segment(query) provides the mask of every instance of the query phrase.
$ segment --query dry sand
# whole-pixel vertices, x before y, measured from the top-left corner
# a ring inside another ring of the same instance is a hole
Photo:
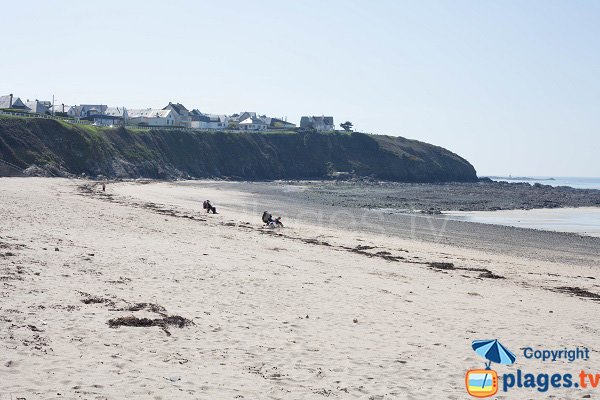
[[[3,178],[0,187],[0,398],[60,399],[325,399],[467,399],[464,387],[465,370],[483,367],[483,360],[470,349],[472,339],[498,338],[517,355],[517,365],[496,367],[499,374],[516,371],[578,373],[583,368],[600,374],[599,298],[585,297],[600,293],[599,255],[588,265],[573,265],[481,251],[341,228],[316,226],[300,219],[287,221],[284,230],[262,229],[260,219],[264,203],[228,184],[121,183],[108,185],[106,194],[86,181],[37,178]],[[545,363],[522,358],[521,347],[559,348],[579,346],[591,348],[590,361]],[[587,394],[597,398],[599,390],[555,389],[543,394],[533,390],[516,389],[495,398],[579,398]],[[108,320],[134,316],[158,327],[109,327]],[[221,214],[209,216],[201,212],[201,200],[211,198]],[[181,316],[191,323],[182,327],[165,323],[168,316]],[[453,263],[443,269],[430,266],[435,262]],[[580,288],[578,295],[559,288]]]

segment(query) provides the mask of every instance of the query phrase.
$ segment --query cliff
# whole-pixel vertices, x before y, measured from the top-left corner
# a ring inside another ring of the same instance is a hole
[[[122,128],[102,128],[72,124],[48,119],[29,119],[0,116],[0,160],[36,174],[47,172],[52,175],[80,175],[131,178],[143,177],[164,179],[185,178],[219,178],[257,180],[282,179],[325,179],[343,172],[351,172],[353,176],[405,182],[422,182],[473,181],[477,179],[475,170],[469,162],[455,154],[440,147],[405,138],[357,133],[311,133],[307,132],[255,133],[179,131],[171,130],[130,130]]]

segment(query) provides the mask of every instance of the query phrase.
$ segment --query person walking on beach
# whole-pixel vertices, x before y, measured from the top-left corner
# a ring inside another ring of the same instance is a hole
[[[216,207],[215,207],[211,204],[210,200],[205,200],[203,204],[203,209],[205,209],[207,213],[210,213],[212,211],[213,214],[217,214],[217,212]]]
[[[102,191],[105,192],[106,190],[106,185],[103,181],[102,186]]]

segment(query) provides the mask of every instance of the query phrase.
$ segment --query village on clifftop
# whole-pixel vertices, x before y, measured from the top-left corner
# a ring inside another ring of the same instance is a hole
[[[30,114],[47,117],[55,117],[71,119],[76,122],[83,122],[98,126],[125,126],[215,130],[263,131],[272,130],[289,130],[297,128],[296,124],[287,121],[287,118],[277,118],[246,111],[230,115],[204,113],[196,109],[188,110],[183,104],[170,102],[163,108],[130,109],[123,107],[113,107],[103,104],[83,104],[72,106],[61,104],[54,104],[50,101],[30,100],[23,101],[18,97],[10,95],[0,96],[0,112],[5,113]],[[335,131],[333,116],[303,116],[300,121],[300,129],[305,129],[319,131]]]

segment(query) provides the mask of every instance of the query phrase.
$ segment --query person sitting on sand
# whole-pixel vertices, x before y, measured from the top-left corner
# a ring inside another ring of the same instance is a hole
[[[262,221],[267,225],[272,222],[274,222],[274,220],[271,214],[266,211],[265,210],[262,217]]]
[[[203,209],[205,209],[207,213],[210,213],[212,211],[213,214],[217,214],[217,212],[216,207],[215,207],[211,204],[210,200],[205,200],[203,204]]]
[[[262,218],[262,220],[268,228],[269,227],[274,228],[279,227],[279,228],[283,227],[283,223],[281,221],[281,217],[274,218],[271,214],[266,211],[264,211]]]

